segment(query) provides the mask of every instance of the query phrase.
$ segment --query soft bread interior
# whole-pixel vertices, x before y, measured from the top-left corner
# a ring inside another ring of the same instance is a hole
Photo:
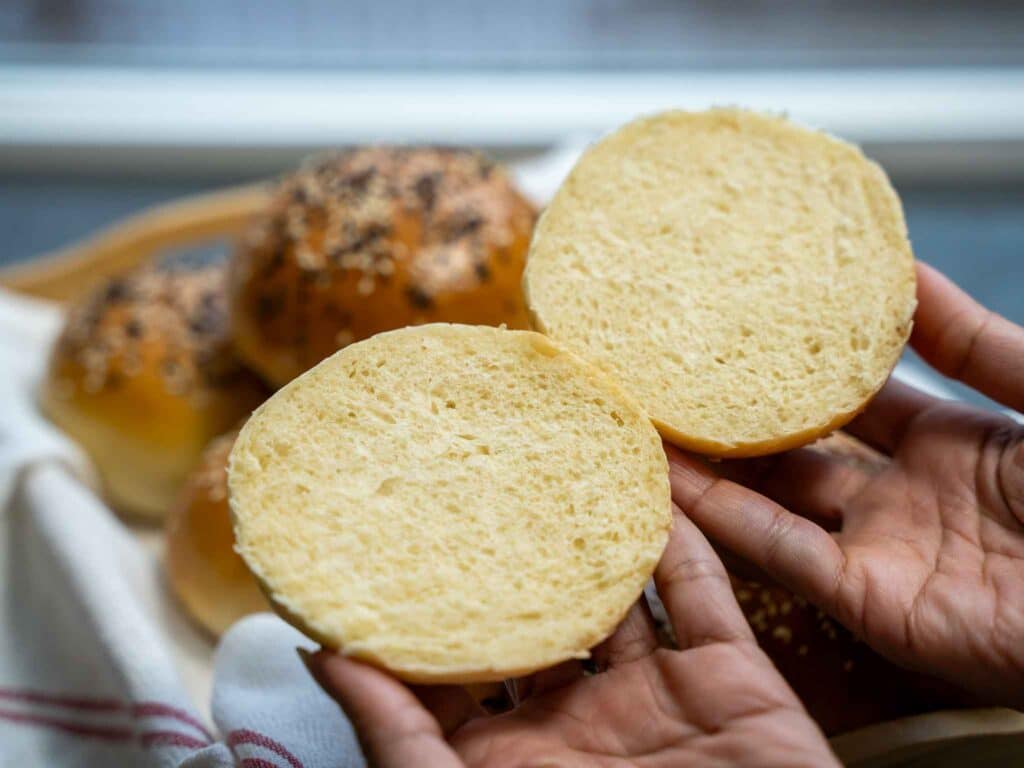
[[[229,485],[238,549],[282,615],[325,644],[384,667],[410,682],[468,682],[504,679],[581,656],[610,633],[640,593],[661,555],[671,520],[666,461],[658,435],[641,409],[596,369],[537,333],[452,325],[428,325],[387,333],[347,347],[288,385],[257,410],[242,431],[230,458]]]
[[[535,326],[612,374],[645,407],[665,437],[687,448],[719,456],[756,455],[804,444],[850,420],[885,381],[909,334],[915,302],[913,259],[899,201],[882,170],[852,145],[774,117],[731,109],[700,113],[670,112],[631,123],[590,149],[574,169],[538,223],[523,282]]]

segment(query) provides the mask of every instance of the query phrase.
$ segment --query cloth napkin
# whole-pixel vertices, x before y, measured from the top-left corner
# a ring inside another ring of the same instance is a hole
[[[63,319],[57,306],[0,291],[0,533],[0,766],[141,766],[300,768],[364,765],[352,728],[339,708],[312,681],[294,649],[315,645],[272,614],[260,614],[237,623],[214,650],[180,613],[162,582],[159,531],[130,529],[96,495],[94,474],[82,453],[39,414],[34,398],[50,347]],[[585,142],[581,139],[515,169],[516,178],[529,196],[542,203],[560,183]],[[935,379],[901,369],[915,383],[941,396],[949,393]]]
[[[339,708],[312,681],[294,650],[315,645],[276,617],[265,613],[239,622],[221,641],[212,659],[212,698],[197,702],[183,681],[190,676],[182,644],[199,641],[167,594],[157,556],[96,497],[88,463],[75,447],[38,415],[33,398],[50,343],[62,320],[55,307],[0,292],[0,402],[5,403],[0,416],[0,544],[2,623],[0,634],[0,766],[239,766],[294,768],[320,766],[352,767],[364,765],[353,730]]]

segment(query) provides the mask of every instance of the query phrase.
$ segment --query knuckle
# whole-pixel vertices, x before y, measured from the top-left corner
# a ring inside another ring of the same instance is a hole
[[[727,576],[721,564],[704,557],[693,557],[689,558],[682,558],[672,563],[660,575],[658,581],[664,586],[669,587],[706,579],[727,580]]]
[[[780,508],[772,506],[771,515],[765,536],[764,551],[765,566],[770,569],[778,566],[783,558],[786,542],[792,531],[795,523],[795,518]]]

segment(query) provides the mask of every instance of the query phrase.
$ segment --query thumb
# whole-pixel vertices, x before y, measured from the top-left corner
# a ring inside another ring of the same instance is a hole
[[[407,687],[382,671],[331,652],[321,651],[308,657],[307,665],[312,675],[328,694],[337,701],[352,723],[369,764],[378,768],[404,768],[411,765],[428,765],[440,768],[461,768],[463,763],[445,741],[439,724]]]
[[[962,381],[987,396],[1012,409],[1024,412],[1024,328],[984,308],[937,270],[918,262],[918,304],[911,343],[919,354],[940,373]]]

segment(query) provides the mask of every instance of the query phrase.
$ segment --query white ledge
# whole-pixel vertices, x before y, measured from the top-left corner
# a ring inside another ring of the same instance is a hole
[[[75,167],[75,157],[96,150],[100,155],[82,159],[83,166],[102,160],[136,168],[189,162],[190,150],[202,165],[221,152],[220,167],[251,163],[255,152],[307,151],[314,148],[369,141],[427,141],[509,148],[549,146],[571,136],[592,136],[643,113],[664,109],[733,105],[784,112],[801,121],[861,143],[880,146],[884,160],[892,158],[892,147],[904,147],[917,171],[939,165],[985,171],[1024,170],[1024,69],[983,69],[728,71],[548,73],[363,73],[359,72],[80,68],[13,65],[0,70],[0,164],[10,167],[44,166],[58,156],[63,167]],[[972,145],[971,152],[958,154],[954,145]]]
[[[510,145],[545,144],[569,134],[604,130],[636,115],[669,107],[700,108],[720,103],[787,112],[797,119],[863,141],[974,141],[1024,138],[1024,69],[934,70],[596,73],[584,74],[406,74],[50,68],[25,66],[0,69],[0,142],[25,144],[286,145],[364,141],[369,137],[393,140],[421,140],[446,136],[452,141]]]

